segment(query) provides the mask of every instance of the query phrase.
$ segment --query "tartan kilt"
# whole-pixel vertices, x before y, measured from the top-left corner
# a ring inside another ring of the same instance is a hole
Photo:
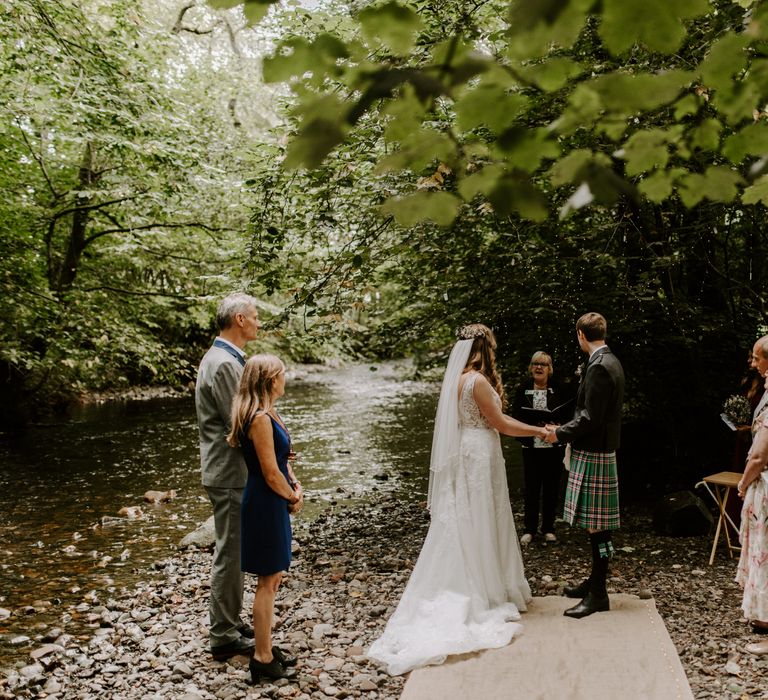
[[[573,526],[596,530],[614,530],[620,527],[618,482],[615,452],[599,453],[572,449],[564,506],[564,520]]]

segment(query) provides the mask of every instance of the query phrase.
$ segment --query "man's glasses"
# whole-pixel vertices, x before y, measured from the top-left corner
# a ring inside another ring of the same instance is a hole
[[[544,368],[545,367],[549,367],[550,365],[549,363],[539,362],[532,362],[530,367],[540,367]]]

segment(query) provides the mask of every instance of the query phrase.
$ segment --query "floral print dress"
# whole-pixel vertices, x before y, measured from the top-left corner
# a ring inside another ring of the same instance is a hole
[[[747,488],[741,514],[740,541],[742,546],[737,572],[736,580],[743,588],[742,608],[746,618],[751,620],[768,621],[768,472],[764,469],[756,480]],[[768,415],[763,413],[758,423],[759,429],[768,430]]]

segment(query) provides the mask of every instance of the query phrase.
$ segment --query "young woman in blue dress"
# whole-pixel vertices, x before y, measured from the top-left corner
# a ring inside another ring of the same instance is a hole
[[[274,406],[285,390],[285,368],[281,360],[274,355],[264,354],[251,357],[246,363],[237,394],[232,405],[232,429],[228,437],[229,445],[241,447],[248,470],[248,479],[243,495],[241,517],[241,571],[258,575],[258,582],[253,604],[254,652],[249,667],[254,685],[262,675],[272,679],[296,675],[290,668],[297,661],[272,644],[271,635],[275,597],[283,575],[291,564],[291,531],[290,514],[298,512],[303,504],[303,491],[290,466],[291,440],[284,423]]]

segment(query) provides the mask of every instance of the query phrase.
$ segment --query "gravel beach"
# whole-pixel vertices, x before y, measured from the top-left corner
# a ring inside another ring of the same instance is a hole
[[[364,656],[364,650],[381,631],[408,578],[430,520],[423,504],[401,501],[392,493],[371,504],[329,508],[313,521],[294,521],[295,559],[278,595],[275,642],[299,654],[297,679],[252,687],[248,684],[247,659],[238,656],[223,664],[209,658],[206,632],[210,552],[191,548],[155,565],[142,586],[109,600],[88,599],[67,611],[60,628],[17,642],[30,650],[27,665],[13,668],[0,683],[0,698],[172,698],[181,700],[244,698],[398,698],[406,678],[388,676]],[[654,535],[647,510],[623,512],[623,528],[616,536],[609,591],[653,597],[677,648],[696,698],[768,698],[765,681],[768,659],[741,652],[746,642],[758,640],[740,615],[740,592],[733,580],[736,562],[720,551],[713,566],[708,565],[710,537],[673,538]],[[582,579],[589,558],[585,534],[558,523],[556,545],[536,540],[524,550],[525,569],[535,595],[560,595],[563,585]],[[65,621],[76,617],[85,618],[94,631],[89,640],[68,636]],[[255,579],[246,577],[246,604],[250,606]]]

